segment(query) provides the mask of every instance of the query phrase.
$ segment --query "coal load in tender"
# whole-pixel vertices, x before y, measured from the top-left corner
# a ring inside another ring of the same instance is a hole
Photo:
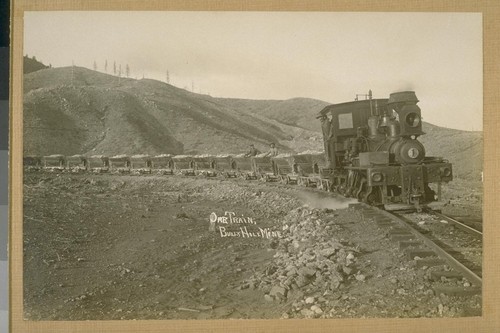
[[[360,251],[349,243],[335,238],[335,232],[344,220],[361,219],[358,212],[349,210],[310,209],[304,206],[291,211],[282,221],[283,236],[280,240],[272,263],[268,265],[265,271],[258,273],[245,283],[242,288],[257,288],[263,290],[265,299],[270,301],[291,303],[298,316],[311,317],[318,317],[322,315],[328,300],[341,292],[347,279],[364,280],[364,276],[356,267],[356,257]]]

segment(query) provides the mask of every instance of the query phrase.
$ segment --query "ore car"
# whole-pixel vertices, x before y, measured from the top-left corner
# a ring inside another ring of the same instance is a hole
[[[158,155],[151,158],[151,164],[152,168],[156,173],[161,174],[173,175],[173,166],[172,155],[168,154],[160,154],[162,155]]]
[[[66,157],[66,168],[72,172],[77,172],[86,171],[88,166],[88,162],[86,157],[82,155],[72,155],[74,156],[70,156]]]
[[[189,176],[194,176],[195,174],[195,163],[193,159],[193,156],[189,155],[177,155],[172,157],[173,164],[175,172],[182,175]]]
[[[136,174],[151,173],[152,169],[152,167],[151,156],[144,154],[137,154],[139,155],[134,155],[130,157],[130,168],[132,173]]]
[[[217,173],[215,161],[212,155],[196,155],[194,157],[193,155],[193,160],[195,172],[198,175],[203,175],[207,177],[213,177],[217,176]]]
[[[372,99],[371,90],[365,99],[327,106],[318,114],[323,132],[325,152],[332,173],[328,177],[330,189],[335,190],[345,196],[352,197],[369,204],[383,206],[388,210],[415,208],[419,211],[423,205],[436,209],[440,206],[432,203],[440,200],[441,184],[452,180],[452,165],[441,157],[426,157],[424,147],[417,138],[423,134],[421,110],[417,104],[418,100],[413,91],[393,92],[388,99]],[[432,183],[437,184],[438,195],[429,187]]]
[[[215,168],[218,172],[220,174],[226,178],[233,178],[237,177],[237,168],[235,160],[234,162],[231,156],[226,154],[221,154],[213,157],[213,160],[215,164]]]
[[[123,155],[118,155],[111,157],[109,157],[109,168],[111,172],[116,173],[126,173],[130,172],[130,165],[131,167],[130,157],[127,155],[121,154]]]

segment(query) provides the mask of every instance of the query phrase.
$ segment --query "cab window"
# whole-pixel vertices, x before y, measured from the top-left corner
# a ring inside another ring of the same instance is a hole
[[[353,120],[352,113],[347,113],[345,114],[339,114],[338,117],[339,125],[339,129],[352,129],[353,127]]]

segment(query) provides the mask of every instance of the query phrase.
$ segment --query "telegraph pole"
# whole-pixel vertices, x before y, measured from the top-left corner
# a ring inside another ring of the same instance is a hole
[[[74,84],[74,61],[72,60],[71,75],[71,86],[75,85]]]

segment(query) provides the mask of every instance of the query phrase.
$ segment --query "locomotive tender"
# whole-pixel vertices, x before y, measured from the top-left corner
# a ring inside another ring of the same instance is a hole
[[[364,100],[359,100],[327,106],[318,115],[322,125],[326,158],[328,162],[330,188],[348,197],[352,197],[371,205],[383,205],[385,209],[392,210],[411,208],[421,210],[422,204],[432,208],[438,208],[431,203],[441,199],[441,183],[452,181],[452,165],[442,158],[425,156],[425,147],[416,139],[421,135],[426,134],[422,130],[422,119],[417,97],[413,91],[393,92],[388,99],[373,99],[371,90]],[[437,183],[438,195],[428,186],[432,183]]]

